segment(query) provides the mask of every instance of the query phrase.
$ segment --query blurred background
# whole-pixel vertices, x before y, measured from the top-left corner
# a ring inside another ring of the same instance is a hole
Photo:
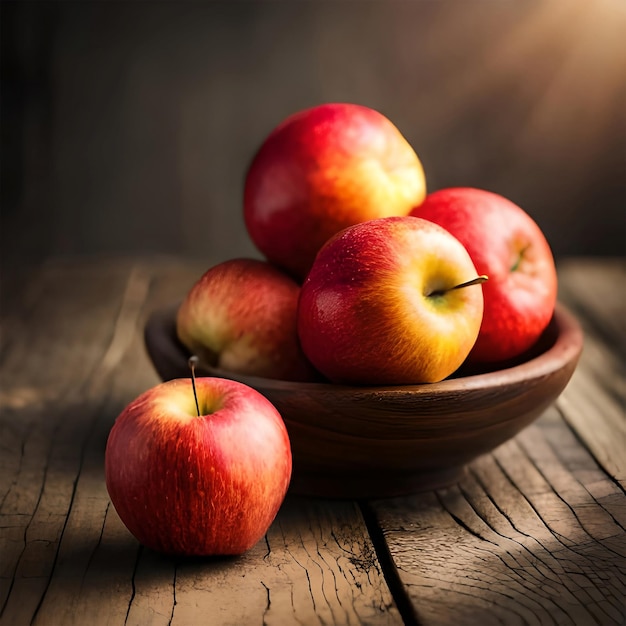
[[[258,256],[246,234],[242,214],[243,181],[248,163],[265,136],[284,118],[297,110],[330,101],[356,102],[379,110],[392,120],[411,143],[423,162],[430,191],[447,186],[475,186],[501,193],[528,210],[545,232],[558,259],[570,255],[624,255],[626,248],[626,3],[621,0],[506,0],[318,1],[252,2],[2,2],[2,149],[1,246],[3,267],[34,262],[50,254],[69,255],[164,253],[219,260],[236,256]]]

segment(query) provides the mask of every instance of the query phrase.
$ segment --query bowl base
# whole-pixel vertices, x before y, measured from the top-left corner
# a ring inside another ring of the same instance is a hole
[[[308,472],[301,469],[294,471],[288,493],[303,496],[336,499],[372,499],[407,496],[426,491],[430,491],[454,485],[461,480],[466,471],[466,465],[450,467],[411,474],[400,474],[392,478],[388,475],[376,475],[365,473],[360,475],[332,474],[326,474],[318,472]]]

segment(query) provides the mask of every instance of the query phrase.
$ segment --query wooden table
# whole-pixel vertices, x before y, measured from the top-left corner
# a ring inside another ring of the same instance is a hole
[[[360,502],[304,499],[289,495],[265,539],[240,558],[188,560],[165,558],[139,546],[121,523],[108,498],[103,476],[103,451],[111,424],[127,402],[159,381],[143,349],[142,327],[150,311],[181,298],[206,265],[165,258],[50,261],[33,268],[2,272],[0,516],[0,623],[4,625],[39,624],[185,625],[312,624],[626,624],[626,428],[624,416],[625,268],[623,260],[565,260],[559,263],[560,298],[577,315],[585,330],[585,348],[574,378],[554,406],[517,437],[472,464],[460,485],[398,499]]]

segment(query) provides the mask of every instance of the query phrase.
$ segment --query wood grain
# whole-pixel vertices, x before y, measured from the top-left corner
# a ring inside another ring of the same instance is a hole
[[[626,289],[626,258],[609,261],[588,261],[584,263],[573,260],[563,263],[560,275],[560,293],[580,318],[586,335],[585,347],[573,382],[561,397],[558,404],[565,419],[584,441],[600,465],[626,489],[626,421],[625,417],[626,397]]]
[[[590,456],[562,461],[544,437],[543,429],[563,430],[564,424],[554,408],[535,426],[528,427],[517,439],[473,464],[470,473],[455,487],[396,502],[376,502],[371,505],[381,526],[400,578],[417,610],[420,624],[496,624],[620,624],[624,620],[626,542],[622,514],[611,512],[624,506],[624,495],[605,475],[594,482],[595,499],[583,483],[573,480],[569,470],[573,462],[586,464],[593,473],[598,470]]]
[[[92,533],[99,537],[108,500],[99,480],[102,455],[102,430],[122,404],[110,392],[111,378],[133,342],[138,316],[145,299],[147,279],[141,271],[129,272],[128,267],[112,267],[106,272],[96,272],[87,268],[73,269],[51,266],[43,269],[40,300],[45,306],[35,307],[28,322],[29,333],[21,333],[22,342],[14,341],[2,368],[2,380],[12,399],[23,397],[26,390],[31,392],[10,417],[3,413],[2,432],[13,431],[12,445],[2,456],[3,474],[11,481],[2,503],[3,543],[13,558],[5,560],[5,566],[12,575],[2,593],[2,620],[6,623],[28,623],[40,613],[40,604],[58,579],[55,575],[69,565],[70,572],[80,571],[81,559],[89,560]],[[23,380],[29,376],[28,387],[13,383],[13,379]],[[11,467],[7,476],[5,463]],[[4,535],[8,527],[12,535]]]
[[[127,624],[159,623],[192,624],[200,615],[211,616],[211,623],[235,625],[257,623],[281,625],[287,623],[316,624],[402,624],[382,576],[369,538],[364,534],[358,510],[353,503],[335,504],[331,511],[325,501],[311,502],[289,498],[265,539],[242,557],[209,561],[168,562],[152,554],[142,554],[134,579],[135,595],[130,605]],[[159,619],[153,613],[154,569],[169,573],[169,579],[163,577],[160,582],[165,582],[170,593],[160,604]]]

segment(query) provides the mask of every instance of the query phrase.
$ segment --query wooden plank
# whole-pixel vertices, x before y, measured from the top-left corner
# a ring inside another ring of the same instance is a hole
[[[9,476],[3,496],[1,624],[184,624],[197,623],[210,614],[212,624],[273,623],[340,623],[398,624],[403,623],[383,576],[359,508],[350,503],[288,499],[264,540],[239,559],[172,560],[142,549],[124,527],[107,497],[103,472],[105,441],[112,423],[126,403],[158,380],[143,348],[142,327],[153,308],[178,300],[205,268],[204,264],[182,264],[165,259],[137,264],[58,266],[45,269],[42,289],[51,305],[33,308],[28,323],[33,333],[20,333],[11,344],[2,372],[6,373],[5,398],[17,398],[11,419],[2,411],[2,428],[11,436],[3,437],[13,452],[1,461]],[[23,379],[13,370],[20,361],[34,371],[50,360],[58,364],[30,384],[30,396],[22,390]]]
[[[569,306],[577,316],[585,332],[585,345],[578,367],[570,383],[557,403],[567,423],[572,427],[600,464],[622,487],[626,488],[626,291],[626,263],[623,259],[603,260],[571,260],[563,264],[559,274],[561,299]]]
[[[552,407],[540,420],[513,440],[473,463],[467,476],[458,486],[405,499],[374,502],[370,505],[396,565],[398,577],[415,608],[417,620],[424,624],[621,624],[626,618],[626,534],[623,520],[626,503],[624,492],[598,466],[591,455],[578,443],[556,409]]]
[[[400,615],[394,605],[357,507],[354,503],[314,501],[288,497],[264,540],[240,557],[235,558],[171,561],[144,551],[138,565],[134,580],[135,595],[131,602],[127,624],[162,624],[183,625],[195,623],[200,615],[210,617],[210,623],[224,625],[257,624],[401,624]],[[169,572],[169,577],[155,584],[154,569],[162,573]],[[157,604],[152,603],[158,589],[166,592],[157,595]]]
[[[3,558],[1,616],[4,623],[29,623],[47,587],[74,494],[74,481],[80,466],[83,441],[88,433],[88,423],[83,419],[89,411],[84,391],[111,344],[111,321],[115,319],[128,278],[128,270],[117,266],[97,277],[85,267],[63,268],[50,265],[42,269],[35,292],[39,303],[23,311],[22,331],[11,341],[2,364],[2,454],[1,458],[3,482],[0,536]],[[101,278],[94,289],[94,278]],[[26,284],[27,293],[34,293]]]
[[[626,288],[626,257],[610,258],[593,257],[589,258],[571,258],[560,261],[558,265],[559,287],[559,298],[578,313],[587,331],[595,333],[604,338],[609,345],[613,345],[617,342],[623,348],[626,342]],[[622,360],[626,356],[621,350]]]

